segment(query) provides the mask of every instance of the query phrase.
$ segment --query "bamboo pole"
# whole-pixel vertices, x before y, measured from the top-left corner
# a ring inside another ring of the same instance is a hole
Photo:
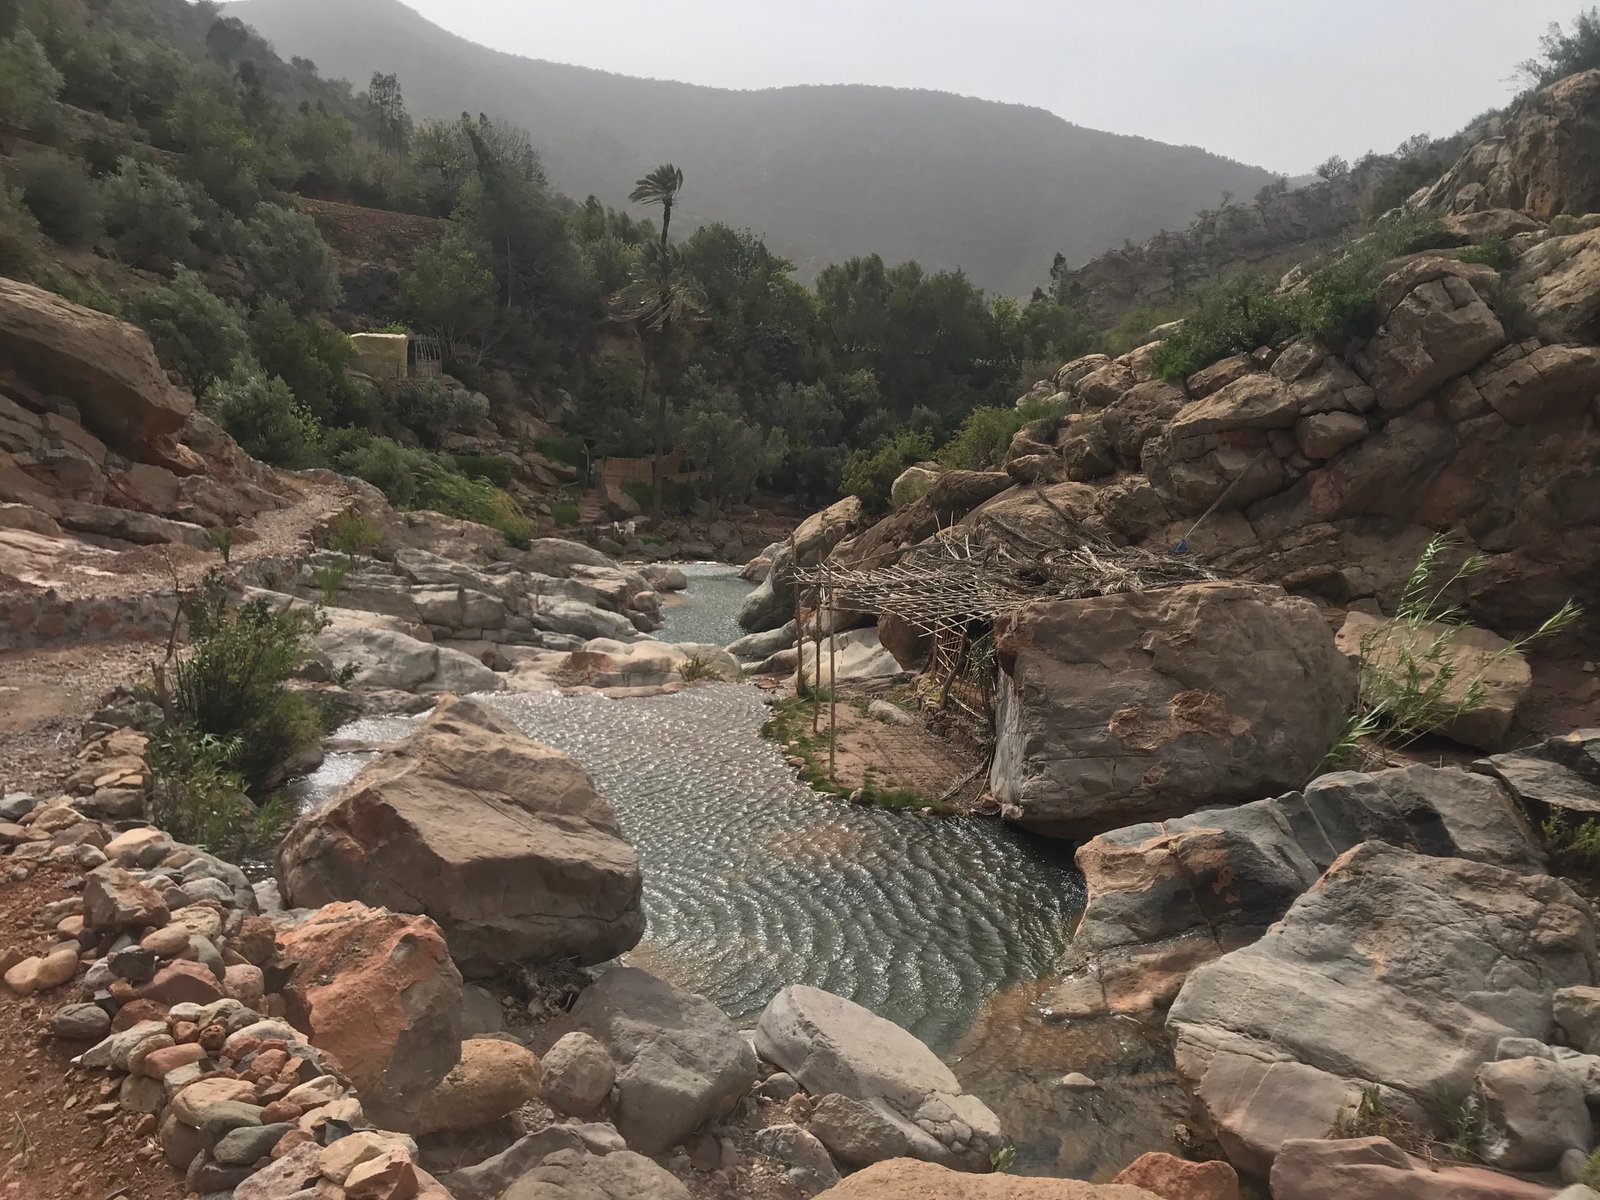
[[[820,623],[821,607],[821,590],[820,585],[814,590],[812,600],[814,652],[813,693],[813,736],[820,731],[821,645]]]
[[[803,697],[805,691],[803,673],[803,632],[801,592],[797,582],[795,589],[795,621],[797,628],[796,639],[796,675],[795,684],[797,697]],[[791,573],[793,570],[795,547],[793,533],[791,532],[788,541],[790,556]]]
[[[837,685],[836,672],[836,636],[834,632],[835,621],[832,607],[833,592],[830,587],[828,604],[829,618],[829,644],[830,688],[829,782],[835,782],[836,748],[837,729],[836,718]]]

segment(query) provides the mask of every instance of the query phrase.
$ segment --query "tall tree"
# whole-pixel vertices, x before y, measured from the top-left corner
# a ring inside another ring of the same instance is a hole
[[[617,308],[639,330],[642,352],[641,401],[647,406],[651,384],[655,383],[657,404],[651,519],[656,525],[662,520],[670,369],[678,348],[704,319],[705,305],[699,288],[686,270],[681,250],[664,242],[647,245],[629,283],[616,297]]]
[[[383,150],[401,158],[405,157],[412,129],[412,122],[406,107],[400,83],[396,74],[386,74],[375,72],[370,81],[366,101],[373,116],[378,141]]]
[[[637,182],[629,197],[631,202],[662,206],[661,246],[667,245],[672,212],[684,182],[683,171],[668,163],[661,165]]]

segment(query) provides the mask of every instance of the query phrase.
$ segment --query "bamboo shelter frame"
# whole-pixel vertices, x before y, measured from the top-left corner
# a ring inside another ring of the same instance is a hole
[[[805,600],[810,598],[815,634],[813,676],[813,733],[820,733],[821,622],[828,613],[830,781],[834,774],[836,733],[835,617],[838,612],[895,617],[931,636],[930,669],[940,668],[939,708],[950,702],[952,686],[968,662],[975,628],[994,627],[1001,619],[1028,603],[1144,591],[1213,579],[1217,576],[1183,554],[1164,555],[1131,546],[1117,546],[1091,535],[1036,487],[1035,494],[1061,523],[1061,535],[1048,538],[991,516],[980,527],[951,527],[908,549],[894,549],[853,565],[825,560],[812,568],[790,568],[796,591],[797,689],[804,687]]]

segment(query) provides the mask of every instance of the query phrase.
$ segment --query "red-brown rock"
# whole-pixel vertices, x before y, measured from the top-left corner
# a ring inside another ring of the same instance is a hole
[[[1196,1163],[1163,1152],[1150,1152],[1142,1155],[1116,1176],[1112,1182],[1140,1187],[1166,1200],[1240,1200],[1240,1186],[1238,1177],[1232,1166],[1222,1161]]]
[[[448,953],[438,926],[426,917],[393,913],[354,902],[331,904],[282,934],[279,951],[294,970],[283,991],[290,1023],[308,1032],[310,1043],[336,1057],[357,1090],[370,1116],[401,1115],[414,1101],[441,1081],[459,1059],[461,1040],[461,978]]]
[[[199,963],[182,959],[161,969],[150,981],[139,989],[137,994],[140,999],[152,1000],[168,1006],[184,1003],[207,1004],[224,998],[220,983],[208,968]]]
[[[1348,1140],[1293,1140],[1285,1142],[1272,1168],[1270,1184],[1273,1200],[1365,1200],[1381,1197],[1385,1200],[1548,1200],[1553,1188],[1481,1168],[1425,1163],[1405,1153],[1386,1139],[1374,1137]]]

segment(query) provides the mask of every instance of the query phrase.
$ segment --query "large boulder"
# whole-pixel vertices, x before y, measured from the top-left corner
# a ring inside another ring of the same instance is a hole
[[[473,701],[447,697],[408,741],[381,754],[331,804],[301,819],[286,837],[278,855],[278,877],[287,900],[301,906],[358,898],[402,912],[423,912],[441,927],[457,964],[469,976],[489,975],[510,962],[572,959],[585,963],[604,961],[632,947],[644,931],[638,858],[586,772],[566,755],[530,741],[513,726]]]
[[[1545,222],[1561,214],[1583,214],[1600,211],[1600,159],[1593,148],[1600,142],[1600,70],[1585,70],[1562,79],[1532,96],[1497,136],[1480,140],[1428,192],[1421,203],[1436,211],[1457,214],[1499,209],[1519,210]]]
[[[0,357],[38,393],[69,398],[81,416],[84,427],[121,454],[138,461],[199,467],[198,461],[182,463],[177,452],[177,436],[195,407],[193,397],[170,383],[146,334],[131,324],[18,281],[0,278]]]
[[[1380,301],[1386,312],[1383,328],[1367,350],[1372,383],[1383,411],[1392,413],[1407,409],[1439,386],[1479,365],[1508,340],[1504,328],[1489,302],[1500,281],[1494,269],[1439,256],[1425,256],[1409,261],[1380,285]]]
[[[897,1159],[876,1164],[851,1176],[818,1196],[816,1200],[1164,1200],[1161,1196],[1137,1186],[1121,1184],[1092,1184],[1074,1180],[1025,1178],[1008,1174],[972,1175],[909,1159]]]
[[[505,686],[504,679],[482,663],[463,652],[419,640],[396,630],[346,620],[321,629],[312,640],[316,650],[337,666],[354,668],[353,685],[372,690],[390,690],[428,695],[501,691]]]
[[[516,1041],[498,1038],[478,1038],[463,1042],[458,1063],[422,1100],[406,1124],[407,1132],[421,1135],[447,1131],[469,1131],[491,1123],[511,1113],[541,1093],[541,1060]]]
[[[1436,695],[1438,718],[1431,730],[1463,745],[1490,751],[1501,749],[1510,733],[1518,705],[1532,692],[1532,672],[1525,657],[1508,641],[1489,631],[1469,626],[1388,620],[1359,612],[1349,613],[1336,638],[1339,649],[1376,678],[1430,691],[1442,670],[1446,676]]]
[[[1541,853],[1530,829],[1504,786],[1462,770],[1413,766],[1366,775],[1347,771],[1323,776],[1298,792],[1233,808],[1210,810],[1167,822],[1136,825],[1099,835],[1077,850],[1088,899],[1067,960],[1065,979],[1043,998],[1044,1009],[1062,1019],[1111,1012],[1138,1015],[1169,1004],[1191,970],[1257,938],[1345,851],[1365,840],[1381,840],[1437,856],[1469,858],[1527,872],[1542,871]]]
[[[330,904],[278,933],[279,954],[289,973],[282,990],[290,1023],[306,1032],[311,1045],[332,1055],[355,1086],[367,1113],[380,1121],[405,1121],[420,1100],[442,1081],[459,1060],[461,1044],[461,977],[451,959],[438,926],[424,916],[405,915],[355,902]]]
[[[1467,1165],[1451,1165],[1414,1158],[1383,1137],[1348,1139],[1302,1139],[1285,1142],[1272,1167],[1270,1185],[1274,1200],[1439,1200],[1550,1200],[1550,1186]]]
[[[876,627],[851,630],[822,638],[820,650],[820,673],[817,668],[819,655],[816,643],[808,640],[804,645],[800,661],[801,674],[808,685],[819,682],[824,689],[833,686],[836,679],[840,684],[897,678],[904,670],[895,657],[881,642]]]
[[[1600,315],[1600,226],[1577,233],[1548,238],[1526,251],[1509,280],[1526,305],[1542,336],[1550,341],[1595,340],[1596,322]]]
[[[689,1190],[666,1170],[642,1155],[624,1150],[600,1156],[583,1150],[560,1150],[551,1154],[502,1193],[498,1200],[690,1200]]]
[[[1084,837],[1134,821],[1184,815],[1204,805],[1236,803],[1298,787],[1311,777],[1331,746],[1354,697],[1354,673],[1314,606],[1270,586],[1218,582],[1079,600],[1036,602],[1016,610],[997,623],[995,646],[1002,670],[991,788],[1004,805],[1016,806],[1021,823],[1053,836]]]
[[[645,1154],[661,1154],[732,1110],[756,1082],[756,1061],[752,1049],[726,1015],[711,1002],[635,968],[615,968],[581,993],[570,1014],[574,1028],[590,1035],[608,1051],[616,1066],[615,1124],[631,1148]]]
[[[849,1000],[815,988],[794,985],[776,995],[756,1023],[756,1046],[763,1057],[784,1069],[811,1095],[824,1098],[817,1111],[840,1097],[847,1101],[832,1121],[814,1122],[812,1130],[837,1156],[857,1167],[884,1157],[908,1156],[967,1170],[988,1170],[990,1156],[1005,1143],[998,1119],[979,1098],[964,1092],[951,1070],[914,1035]]]
[[[827,557],[839,543],[860,527],[863,517],[861,501],[852,495],[809,517],[797,528],[789,541],[782,543],[773,555],[768,575],[744,601],[738,615],[738,624],[749,632],[762,632],[781,626],[795,615],[796,597],[792,571],[813,567]]]
[[[1587,905],[1564,882],[1455,858],[1426,857],[1379,842],[1366,842],[1341,856],[1261,939],[1191,973],[1166,1022],[1180,1072],[1234,1165],[1264,1176],[1286,1140],[1326,1136],[1341,1109],[1375,1086],[1391,1105],[1427,1123],[1442,1092],[1466,1096],[1482,1063],[1495,1060],[1502,1037],[1545,1038],[1552,1025],[1552,995],[1559,988],[1594,983],[1596,952],[1594,918]]]

